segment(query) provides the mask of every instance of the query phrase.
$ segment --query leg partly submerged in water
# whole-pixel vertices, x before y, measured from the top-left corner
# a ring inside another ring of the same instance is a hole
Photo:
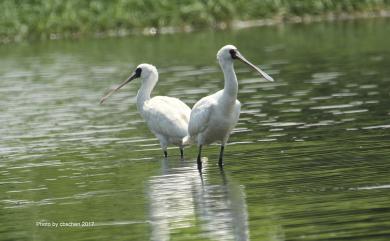
[[[179,147],[180,151],[181,159],[185,158],[184,157],[184,150],[183,146],[181,146]]]
[[[224,162],[223,164],[224,149],[224,144],[222,144],[220,150],[219,160],[218,164],[220,168],[223,168]]]
[[[200,173],[202,169],[201,155],[202,147],[202,146],[203,145],[199,145],[198,149],[199,148],[197,159],[197,166]]]

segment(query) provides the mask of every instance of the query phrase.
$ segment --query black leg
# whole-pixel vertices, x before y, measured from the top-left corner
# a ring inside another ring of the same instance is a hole
[[[182,147],[180,147],[180,152],[182,160],[184,156],[184,152]]]
[[[218,163],[220,168],[224,167],[223,166],[223,161],[224,149],[224,145],[221,145],[220,154],[219,158],[219,162]]]
[[[168,156],[167,152],[168,151],[164,150],[164,157],[167,158]]]
[[[202,146],[201,144],[199,147],[199,150],[197,160],[197,164],[199,172],[201,172],[202,168],[201,156]]]

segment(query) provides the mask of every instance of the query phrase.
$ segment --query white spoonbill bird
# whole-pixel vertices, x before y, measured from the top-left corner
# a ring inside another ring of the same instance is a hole
[[[176,98],[164,96],[156,96],[152,98],[150,96],[153,89],[158,81],[158,71],[153,65],[147,64],[139,64],[130,77],[128,77],[125,81],[102,97],[100,103],[103,103],[109,96],[134,79],[139,78],[143,81],[137,95],[137,109],[146,122],[149,128],[155,135],[159,141],[165,157],[167,157],[167,145],[172,144],[179,146],[182,159],[183,157],[183,149],[184,147],[183,138],[188,135],[188,125],[191,109],[184,103],[180,100]]]
[[[239,60],[248,65],[258,72],[261,76],[270,81],[274,80],[267,74],[244,58],[234,45],[226,45],[219,50],[217,54],[217,58],[224,74],[224,89],[203,98],[196,103],[192,109],[189,124],[189,135],[186,139],[186,141],[193,140],[197,142],[198,150],[197,162],[199,171],[201,171],[202,167],[201,156],[202,146],[216,142],[220,142],[221,146],[218,165],[222,168],[223,162],[224,147],[228,140],[230,133],[237,123],[239,119],[241,104],[237,99],[238,88],[238,84],[233,64],[234,60]]]

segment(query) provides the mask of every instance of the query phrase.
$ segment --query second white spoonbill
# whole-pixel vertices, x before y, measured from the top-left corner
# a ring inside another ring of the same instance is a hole
[[[236,75],[234,71],[233,61],[238,60],[250,66],[262,76],[269,81],[273,81],[273,79],[259,68],[251,63],[242,56],[235,46],[231,45],[226,45],[219,50],[217,54],[217,58],[224,74],[224,89],[203,98],[196,103],[192,109],[189,124],[189,135],[186,139],[190,139],[196,141],[198,146],[198,153],[197,160],[199,172],[202,168],[201,157],[202,146],[208,144],[215,142],[220,142],[221,144],[218,166],[223,167],[223,160],[224,148],[227,142],[231,132],[237,123],[239,118],[240,113],[241,103],[237,100],[238,86]]]
[[[159,141],[165,157],[167,157],[167,148],[169,144],[173,144],[179,146],[182,159],[183,157],[183,149],[184,147],[183,138],[188,135],[188,125],[191,109],[184,103],[180,100],[176,98],[164,96],[156,96],[152,98],[150,96],[153,89],[158,81],[158,74],[157,70],[153,65],[147,64],[139,64],[132,75],[117,87],[112,90],[101,99],[100,103],[103,103],[109,96],[134,79],[139,78],[143,81],[137,95],[137,109],[146,122],[149,128],[155,135]]]

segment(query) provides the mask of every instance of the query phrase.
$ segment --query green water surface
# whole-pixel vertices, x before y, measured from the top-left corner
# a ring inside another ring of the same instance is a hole
[[[275,240],[390,240],[390,20],[372,20],[254,28],[222,32],[207,32],[158,36],[11,44],[0,46],[0,240]],[[239,82],[239,99],[243,104],[240,120],[225,150],[225,165],[223,173],[217,166],[219,147],[215,145],[204,148],[204,172],[201,176],[196,169],[196,146],[185,148],[185,159],[181,161],[177,148],[169,149],[169,158],[164,160],[159,144],[137,112],[135,98],[140,83],[135,81],[110,98],[104,105],[99,105],[99,99],[108,88],[126,78],[138,63],[146,62],[156,65],[160,73],[160,81],[153,94],[178,97],[191,106],[202,97],[223,88],[222,75],[215,56],[218,49],[228,43],[235,44],[246,58],[259,65],[276,80],[273,84],[263,80],[241,63],[235,64]],[[73,223],[85,226],[69,227]]]

